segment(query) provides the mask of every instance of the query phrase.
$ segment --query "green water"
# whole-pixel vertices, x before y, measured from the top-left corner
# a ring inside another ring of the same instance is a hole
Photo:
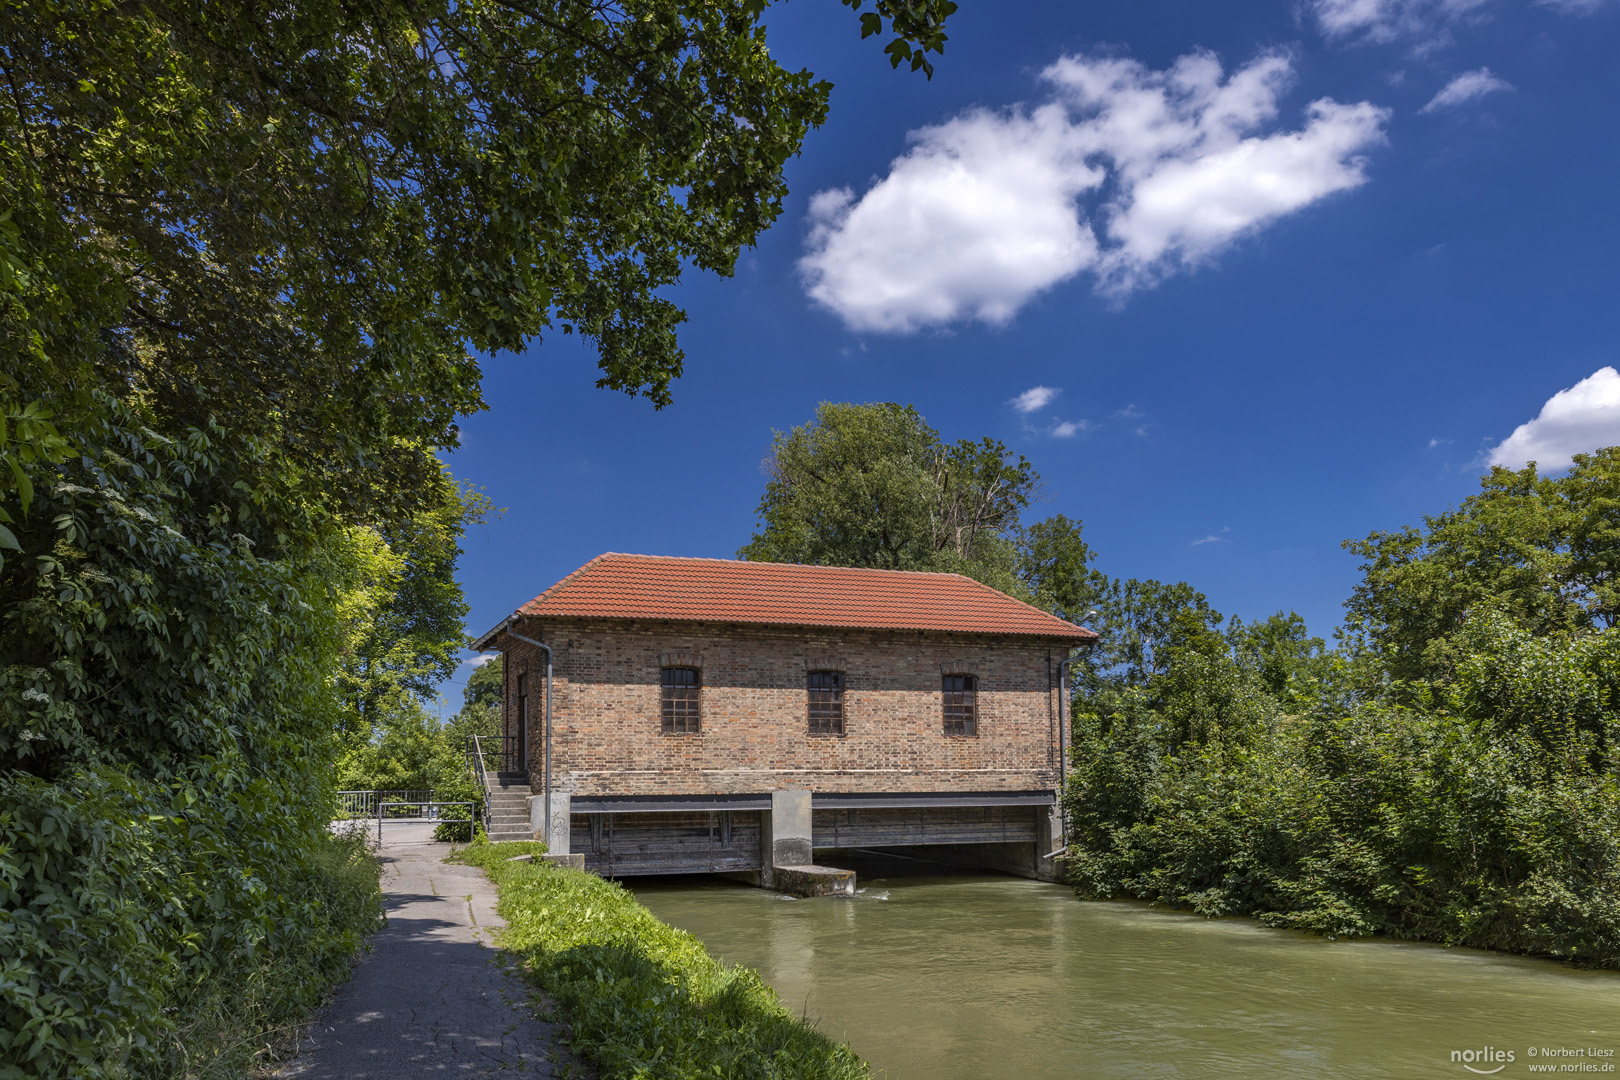
[[[1208,920],[1133,904],[1080,902],[1064,887],[995,876],[898,876],[884,863],[853,898],[790,899],[728,882],[700,878],[630,881],[640,899],[665,921],[694,933],[723,961],[757,967],[787,1006],[816,1020],[823,1031],[846,1041],[891,1080],[978,1080],[982,1078],[1466,1077],[1472,1075],[1450,1053],[1492,1047],[1515,1055],[1497,1076],[1523,1078],[1545,1063],[1585,1066],[1555,1075],[1620,1075],[1620,974],[1574,971],[1552,963],[1465,950],[1383,941],[1332,942],[1236,919]],[[1618,1056],[1546,1058],[1548,1048],[1606,1050]],[[1473,1059],[1481,1073],[1503,1064]]]

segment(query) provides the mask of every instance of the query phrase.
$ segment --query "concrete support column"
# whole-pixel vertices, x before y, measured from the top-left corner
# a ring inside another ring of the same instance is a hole
[[[530,802],[530,825],[535,838],[546,843],[550,855],[565,855],[570,853],[571,793],[552,792],[551,798],[550,836],[542,835],[545,825],[545,795],[535,795]]]
[[[794,789],[772,792],[772,809],[761,812],[761,868],[758,874],[758,885],[768,889],[777,888],[775,868],[780,865],[803,865],[812,863],[810,791]]]
[[[772,792],[771,827],[771,861],[774,866],[807,865],[813,864],[811,794],[810,790],[797,789]]]
[[[1037,808],[1035,815],[1036,833],[1034,874],[1039,880],[1058,881],[1062,878],[1062,868],[1056,857],[1050,858],[1044,857],[1066,843],[1062,833],[1062,822],[1059,806]]]

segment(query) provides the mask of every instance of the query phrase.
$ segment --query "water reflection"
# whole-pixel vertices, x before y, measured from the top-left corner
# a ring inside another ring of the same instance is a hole
[[[1398,942],[1330,942],[1237,919],[1212,921],[1135,904],[1081,903],[1064,887],[989,875],[967,875],[920,863],[888,861],[860,864],[861,891],[856,897],[787,901],[767,892],[713,878],[645,879],[629,883],[660,918],[697,934],[724,961],[757,967],[787,1005],[851,1044],[890,1080],[980,1080],[988,1078],[1323,1076],[1367,1078],[1469,1075],[1449,1052],[1489,1045],[1516,1053],[1503,1076],[1527,1074],[1529,1046],[1620,1048],[1620,975],[1574,971],[1547,962]]]

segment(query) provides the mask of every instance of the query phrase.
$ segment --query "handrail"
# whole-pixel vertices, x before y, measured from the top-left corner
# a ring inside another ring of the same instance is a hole
[[[446,806],[467,806],[469,816],[466,818],[441,818],[435,813],[429,815],[427,819],[438,823],[467,823],[470,827],[473,823],[474,803],[465,801],[424,802],[390,801],[379,801],[377,806],[378,842],[382,841],[382,827],[385,816],[383,807],[396,807],[403,806],[436,808]]]
[[[362,790],[346,790],[336,792],[338,814],[345,819],[369,818],[375,815],[376,805],[379,800],[433,800],[438,793],[433,789],[366,789]]]
[[[481,817],[486,836],[489,832],[491,823],[490,814],[490,790],[489,781],[484,761],[484,755],[480,736],[471,735],[472,750],[470,754],[475,779],[483,796],[483,801]]]

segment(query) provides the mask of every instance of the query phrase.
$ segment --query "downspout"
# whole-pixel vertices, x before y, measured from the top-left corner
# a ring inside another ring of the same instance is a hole
[[[1067,699],[1069,666],[1073,656],[1066,656],[1059,665],[1058,761],[1059,785],[1057,794],[1060,823],[1060,845],[1053,855],[1059,854],[1067,849],[1068,843],[1065,800],[1066,790],[1066,748],[1064,735],[1070,711]]]
[[[1062,844],[1046,858],[1062,854],[1068,847],[1066,812],[1064,797],[1066,790],[1066,749],[1064,737],[1065,728],[1070,719],[1071,710],[1066,698],[1069,687],[1068,670],[1074,658],[1072,653],[1059,663],[1059,703],[1060,707],[1058,721],[1059,778],[1058,803]],[[1087,649],[1094,648],[1098,638],[1094,638],[1085,644]],[[1097,615],[1097,611],[1090,611],[1085,618]]]
[[[543,820],[544,840],[549,846],[551,839],[552,738],[552,648],[537,640],[518,633],[513,628],[520,616],[515,612],[508,620],[505,629],[511,637],[543,650],[546,655],[544,727],[544,741]]]

